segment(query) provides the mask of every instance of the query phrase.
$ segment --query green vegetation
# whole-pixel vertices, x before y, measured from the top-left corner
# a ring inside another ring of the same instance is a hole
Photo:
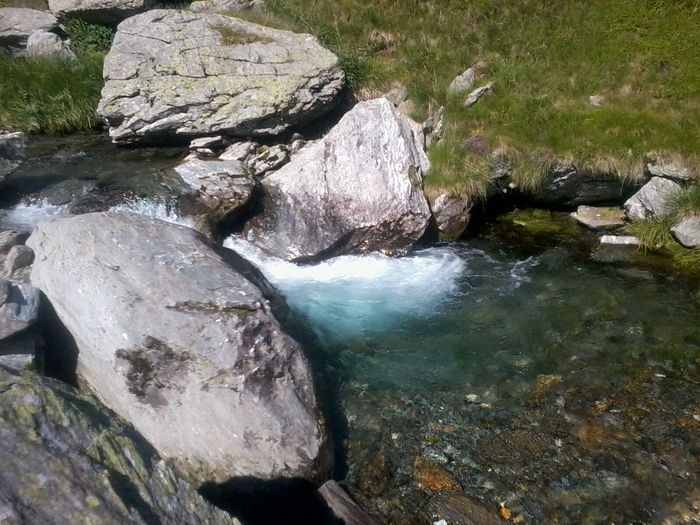
[[[442,105],[446,108],[445,140],[430,153],[434,165],[427,184],[467,194],[482,194],[487,180],[485,154],[502,150],[514,166],[514,178],[526,187],[536,185],[550,162],[560,159],[593,168],[612,169],[624,177],[637,177],[645,154],[652,151],[681,155],[693,168],[699,168],[700,125],[700,0],[589,0],[583,3],[566,0],[365,0],[267,0],[272,15],[259,20],[264,23],[312,33],[339,56],[356,96],[365,99],[390,89],[395,82],[407,85],[417,118]],[[470,108],[463,106],[464,96],[447,97],[446,89],[454,77],[479,61],[485,61],[484,75],[475,86],[494,80],[494,92]],[[589,96],[604,96],[601,106],[590,105]]]
[[[267,43],[271,41],[269,38],[259,35],[237,31],[232,27],[220,25],[222,26],[213,26],[212,29],[221,35],[221,43],[225,45],[241,45],[255,43]]]
[[[17,59],[5,54],[0,55],[0,127],[34,133],[66,133],[89,130],[94,128],[100,123],[95,111],[102,86],[102,63],[111,43],[113,32],[107,28],[78,21],[71,21],[65,27],[78,60],[71,61],[43,58]]]

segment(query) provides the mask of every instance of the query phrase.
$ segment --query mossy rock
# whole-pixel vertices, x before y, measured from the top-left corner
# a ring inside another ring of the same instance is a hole
[[[196,523],[212,525],[239,523],[233,517],[207,503],[191,486],[176,477],[171,468],[131,426],[104,408],[94,399],[65,384],[27,372],[16,372],[0,367],[0,474],[0,518],[7,524],[33,523],[74,524],[79,523],[102,524],[167,524]]]

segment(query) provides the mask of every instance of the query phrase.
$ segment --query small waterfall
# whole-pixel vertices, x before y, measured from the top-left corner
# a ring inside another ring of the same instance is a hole
[[[419,251],[408,257],[394,258],[377,253],[341,256],[310,266],[301,266],[268,256],[245,240],[230,236],[223,245],[234,250],[260,268],[266,276],[286,297],[291,307],[308,317],[316,325],[337,338],[353,337],[367,332],[379,332],[394,329],[410,319],[431,317],[459,288],[459,281],[466,268],[465,260],[452,248],[438,247]]]
[[[4,229],[10,229],[28,232],[32,232],[38,223],[51,217],[69,213],[69,205],[58,205],[50,204],[45,199],[29,203],[22,202],[14,207],[9,209],[0,210],[0,226]]]
[[[124,202],[112,207],[109,211],[126,212],[133,213],[192,228],[195,228],[195,217],[182,216],[178,214],[177,206],[174,202],[148,199],[140,199]]]

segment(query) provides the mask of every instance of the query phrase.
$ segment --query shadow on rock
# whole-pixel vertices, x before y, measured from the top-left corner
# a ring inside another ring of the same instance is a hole
[[[339,525],[343,523],[338,520],[320,495],[315,485],[303,479],[281,479],[265,481],[252,477],[234,478],[223,484],[205,484],[200,489],[200,493],[212,503],[241,520],[244,525],[277,525],[283,523],[287,525]]]
[[[43,359],[45,375],[65,382],[73,386],[77,386],[77,376],[76,371],[79,350],[74,338],[60,320],[53,307],[46,296],[42,294],[38,323],[37,324],[45,342]]]

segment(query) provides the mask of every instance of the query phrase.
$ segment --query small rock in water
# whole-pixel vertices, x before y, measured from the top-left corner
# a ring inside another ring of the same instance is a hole
[[[577,208],[577,211],[570,214],[573,218],[585,226],[592,229],[610,229],[622,227],[625,223],[624,219],[625,215],[622,209],[611,207],[594,207],[582,205]]]
[[[414,466],[414,475],[419,487],[430,492],[457,491],[461,491],[462,487],[453,475],[440,467],[432,461],[422,457],[416,459]]]
[[[637,237],[633,236],[603,235],[600,240],[601,245],[631,246],[641,246],[641,241]]]

